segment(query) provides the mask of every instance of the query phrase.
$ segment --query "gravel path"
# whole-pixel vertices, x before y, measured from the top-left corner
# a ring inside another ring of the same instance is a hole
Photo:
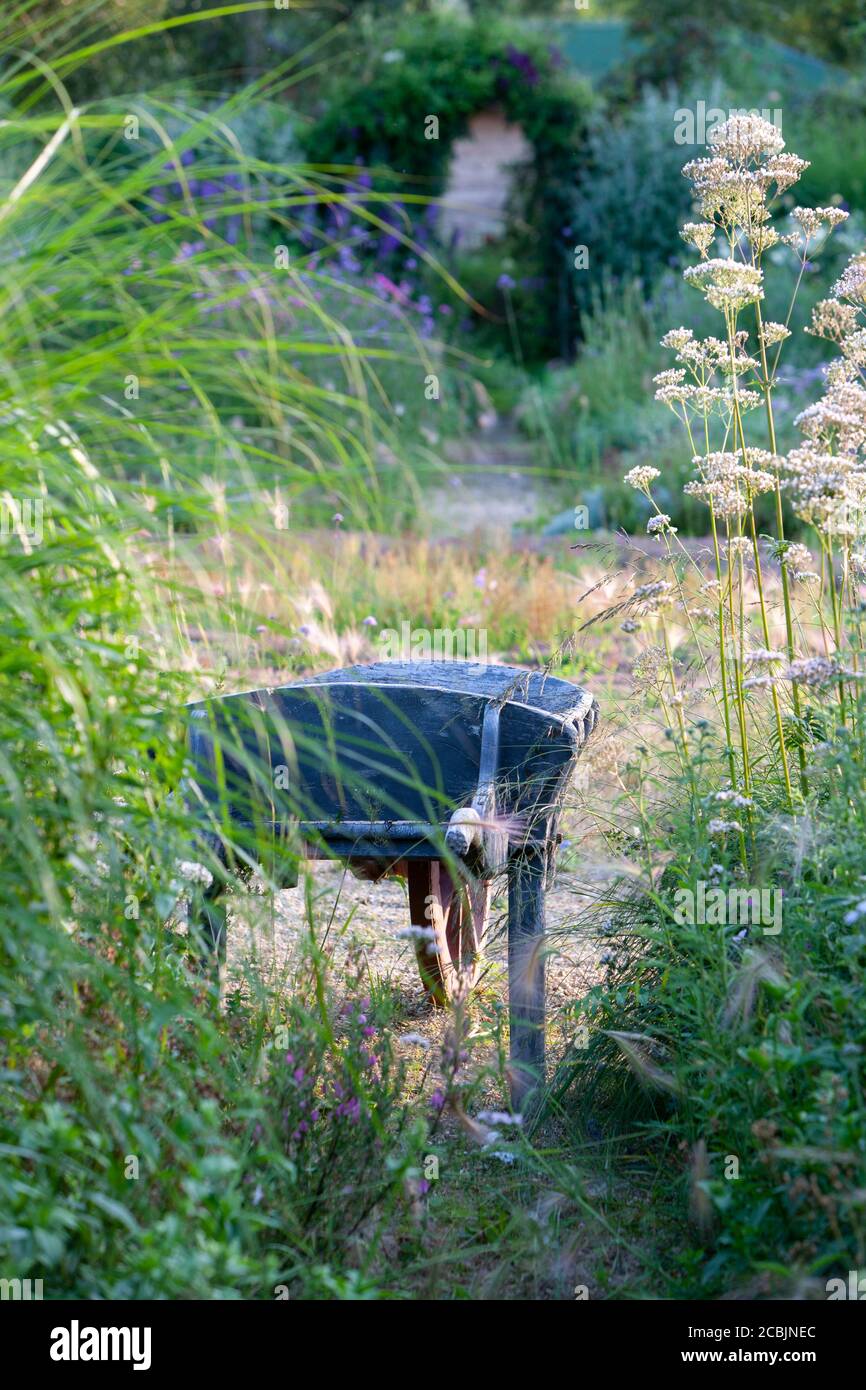
[[[361,950],[372,977],[387,982],[397,1003],[400,1028],[427,1036],[434,1044],[441,1034],[446,1011],[432,1008],[420,983],[412,944],[396,936],[410,922],[405,884],[394,879],[373,883],[356,879],[337,862],[327,861],[311,864],[311,897],[318,941],[327,940],[339,975],[349,953]],[[597,888],[574,873],[561,871],[547,897],[547,932],[551,953],[548,959],[548,1003],[551,1017],[583,994],[599,978],[601,949],[591,908]],[[299,958],[301,945],[309,931],[303,886],[276,894],[272,921],[257,906],[264,898],[236,899],[229,918],[229,970],[238,968],[242,960],[254,958],[263,977],[289,977]],[[491,993],[505,1004],[507,997],[506,942],[507,899],[504,880],[497,882],[485,952],[486,965],[479,987],[489,1000]]]

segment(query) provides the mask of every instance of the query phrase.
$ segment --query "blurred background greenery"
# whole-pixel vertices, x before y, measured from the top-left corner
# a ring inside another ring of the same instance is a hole
[[[812,161],[795,195],[801,202],[845,207],[852,215],[819,274],[828,276],[862,238],[866,213],[866,18],[855,0],[815,7],[807,4],[601,1],[578,7],[568,0],[363,0],[358,4],[227,5],[204,23],[180,0],[85,5],[93,30],[142,30],[140,39],[105,49],[59,70],[72,100],[117,100],[130,91],[130,71],[152,102],[169,102],[165,130],[173,136],[180,110],[205,116],[230,104],[231,139],[270,187],[258,213],[230,228],[255,258],[281,243],[300,270],[323,277],[316,289],[329,311],[345,311],[354,339],[380,353],[373,407],[395,432],[396,449],[419,484],[449,468],[446,443],[496,419],[517,430],[531,446],[535,465],[553,484],[528,528],[551,526],[576,492],[591,495],[596,522],[632,526],[636,504],[618,484],[623,472],[666,439],[648,390],[653,374],[668,364],[656,339],[676,318],[685,250],[677,231],[689,210],[681,113],[695,113],[695,142],[704,138],[699,113],[743,107],[776,113],[789,147]],[[783,442],[821,359],[815,343],[799,332],[813,302],[811,265],[795,317],[781,401]],[[35,5],[23,29],[45,62],[62,46],[70,18],[63,8]],[[500,189],[501,205],[480,232],[471,181],[480,167]],[[423,343],[430,374],[402,362],[404,334]],[[629,346],[627,374],[606,370],[605,359],[620,360],[623,342]],[[200,176],[211,201],[224,196],[205,167]],[[323,360],[310,373],[325,387],[334,374]],[[676,524],[688,529],[695,519],[676,503]],[[236,99],[252,83],[265,84],[254,101]],[[792,287],[779,272],[778,313]],[[293,181],[283,172],[290,163],[309,172]],[[201,158],[193,141],[184,157]]]
[[[280,69],[288,79],[232,119],[232,130],[248,156],[276,170],[289,158],[312,165],[305,201],[269,209],[248,228],[260,242],[283,236],[293,256],[327,268],[326,300],[349,299],[354,336],[393,347],[393,314],[425,343],[442,387],[433,409],[411,367],[382,363],[380,401],[419,480],[444,467],[443,443],[496,418],[512,425],[530,442],[536,466],[557,484],[529,526],[555,525],[556,509],[588,493],[598,522],[631,526],[640,515],[618,482],[623,471],[666,440],[648,389],[654,372],[668,365],[656,339],[676,319],[685,251],[677,230],[690,207],[681,169],[691,150],[676,137],[677,113],[741,107],[776,112],[789,146],[812,162],[795,195],[805,203],[841,205],[853,214],[822,276],[859,244],[866,215],[866,18],[856,0],[824,5],[653,0],[587,4],[473,0],[364,0],[358,4],[232,6],[206,23],[189,23],[191,7],[169,0],[151,6],[127,2],[93,7],[94,23],[157,28],[135,47],[135,71],[152,94],[214,110],[249,83]],[[503,156],[504,204],[493,228],[475,235],[465,187],[474,170]],[[782,415],[783,438],[820,361],[815,343],[796,332],[788,356]],[[63,77],[75,97],[128,89],[129,67],[110,50]],[[510,172],[495,130],[473,135],[475,118],[485,114],[523,139],[520,165]],[[56,16],[39,37],[45,58],[64,30]],[[814,298],[809,283],[811,266],[792,327],[802,327]],[[607,370],[628,343],[628,373]],[[696,519],[675,502],[677,524],[688,529]],[[779,310],[790,288],[780,274]]]

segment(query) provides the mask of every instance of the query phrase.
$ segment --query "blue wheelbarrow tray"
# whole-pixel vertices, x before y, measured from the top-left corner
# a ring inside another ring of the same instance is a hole
[[[192,774],[185,797],[205,841],[227,872],[216,875],[202,902],[197,927],[208,946],[222,954],[225,944],[225,912],[221,897],[231,864],[243,859],[243,844],[270,845],[269,873],[285,885],[296,883],[299,856],[341,859],[362,877],[400,876],[408,880],[410,919],[422,982],[434,1002],[444,1003],[477,980],[494,876],[508,874],[508,967],[512,1098],[522,1105],[544,1076],[544,892],[549,880],[562,802],[576,761],[598,721],[598,705],[587,691],[560,678],[509,666],[452,661],[356,665],[277,687],[206,699],[187,706]]]

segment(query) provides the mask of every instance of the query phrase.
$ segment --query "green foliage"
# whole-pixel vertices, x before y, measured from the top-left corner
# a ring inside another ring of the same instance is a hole
[[[579,1008],[592,1040],[585,1066],[573,1069],[580,1104],[603,1097],[619,1121],[654,1139],[671,1196],[688,1212],[690,1231],[683,1236],[686,1293],[712,1296],[722,1290],[821,1292],[821,1279],[859,1267],[866,1234],[861,1196],[866,1170],[862,997],[866,908],[863,893],[864,794],[860,530],[835,508],[862,488],[862,369],[853,361],[841,389],[856,403],[846,438],[834,409],[840,389],[828,372],[823,397],[799,424],[808,444],[790,452],[766,456],[769,471],[737,499],[719,488],[741,486],[740,459],[750,459],[756,427],[745,396],[701,398],[720,361],[755,387],[750,405],[763,405],[772,427],[781,370],[760,344],[760,366],[747,356],[755,328],[744,312],[755,297],[741,290],[733,304],[710,283],[704,298],[724,323],[726,341],[677,326],[672,334],[682,371],[664,378],[663,390],[684,428],[713,528],[703,569],[660,514],[665,579],[638,587],[605,616],[630,615],[623,632],[652,631],[631,667],[637,702],[656,727],[618,759],[616,782],[630,829],[613,826],[612,842],[634,862],[611,895],[606,978]],[[741,264],[774,280],[792,257],[804,274],[822,253],[803,232],[765,251],[754,229],[771,216],[772,194],[761,191],[761,213],[730,196],[731,168],[763,190],[765,129],[750,149],[728,147],[703,210],[711,223],[701,255],[719,232]],[[858,235],[847,270],[831,289],[827,308],[843,325],[822,333],[848,362],[861,332],[862,296],[856,288],[863,244]],[[669,474],[660,457],[629,481],[662,511]],[[708,406],[717,403],[729,438],[736,417],[740,454],[720,452]],[[762,560],[756,498],[775,494],[767,558]],[[832,461],[832,500],[822,511],[812,505],[814,477]],[[791,546],[783,512],[784,490],[810,544]],[[779,614],[779,651],[771,650],[770,605]]]
[[[790,148],[810,150],[811,162],[798,187],[798,195],[806,205],[825,206],[840,199],[851,208],[866,214],[866,155],[861,135],[866,126],[866,89],[860,84],[841,89],[837,88],[819,93],[809,102],[793,104],[790,113],[786,112],[785,135]]]
[[[571,216],[575,242],[585,244],[589,251],[589,271],[575,274],[580,303],[584,314],[592,310],[592,296],[607,276],[620,280],[637,276],[649,285],[679,259],[682,247],[677,228],[691,204],[688,186],[682,175],[685,151],[674,140],[674,112],[681,102],[672,94],[647,90],[635,104],[620,114],[607,110],[594,116],[582,154]]]
[[[493,106],[501,107],[509,121],[520,124],[534,151],[532,168],[521,178],[505,252],[520,269],[520,278],[530,281],[537,320],[526,324],[523,352],[528,357],[569,353],[574,331],[574,280],[569,242],[565,233],[589,96],[585,86],[559,69],[547,45],[529,32],[489,16],[474,24],[451,14],[420,17],[412,24],[388,31],[386,48],[381,39],[353,72],[338,75],[324,94],[325,110],[304,137],[308,156],[319,165],[373,169],[391,192],[398,186],[403,204],[420,203],[443,192],[453,141],[464,134],[472,114]],[[469,287],[479,298],[490,287],[482,266],[480,290],[470,279]],[[430,117],[438,120],[438,133],[431,139]]]
[[[570,500],[576,488],[593,515],[592,525],[642,531],[650,513],[644,497],[622,483],[622,475],[634,465],[664,466],[657,490],[659,505],[685,534],[705,535],[706,511],[681,491],[692,466],[672,415],[659,409],[653,398],[653,376],[670,365],[670,355],[659,342],[671,324],[693,323],[702,336],[716,331],[713,315],[676,272],[659,270],[653,282],[608,274],[601,291],[593,292],[582,320],[582,338],[575,363],[548,369],[525,386],[516,414],[521,429],[540,446],[540,458],[552,475],[568,482]],[[821,363],[826,357],[825,344],[803,332],[815,303],[824,296],[827,280],[840,271],[845,259],[863,244],[863,221],[854,215],[834,235],[821,257],[801,284],[791,321],[793,333],[779,390],[776,427],[780,448],[795,443],[793,421],[821,376]],[[779,247],[768,254],[774,271],[767,285],[767,317],[781,321],[787,316],[796,279],[787,250]],[[757,504],[760,529],[769,529],[773,508],[764,497]],[[786,526],[795,534],[801,525],[785,509]],[[793,225],[782,219],[780,230]]]
[[[752,35],[771,34],[773,38],[835,63],[855,65],[866,50],[866,23],[859,0],[830,0],[819,12],[806,0],[795,0],[782,11],[772,0],[752,0],[746,9],[736,0],[623,0],[622,10],[627,17],[631,34],[641,42],[635,70],[646,80],[657,82],[677,81],[715,71],[734,76],[736,52],[747,48]]]
[[[378,1254],[378,1236],[369,1232],[354,1278],[345,1246],[374,1210],[392,1209],[398,1225],[420,1140],[409,1110],[393,1110],[402,1085],[383,1028],[389,999],[354,976],[335,981],[320,948],[312,907],[285,1008],[281,982],[244,981],[222,1012],[179,926],[189,887],[187,864],[207,857],[176,794],[185,769],[183,744],[173,742],[164,712],[222,679],[199,658],[218,619],[198,570],[187,585],[179,575],[180,524],[206,552],[230,531],[273,574],[281,541],[271,517],[278,495],[310,520],[340,507],[361,526],[383,515],[376,449],[387,435],[367,398],[369,360],[294,269],[281,282],[252,226],[272,201],[267,151],[245,159],[230,137],[250,94],[201,117],[172,102],[133,102],[141,128],[129,139],[115,101],[67,114],[40,69],[14,53],[3,69],[0,145],[0,293],[4,310],[0,469],[5,524],[0,555],[0,861],[0,1033],[4,1063],[0,1077],[0,1262],[9,1276],[43,1278],[47,1297],[274,1297],[274,1287],[347,1297]],[[221,593],[221,620],[239,639],[255,621],[240,592]],[[75,13],[66,13],[65,49],[54,54],[60,71],[84,70]],[[312,359],[340,378],[328,392],[304,367]],[[278,204],[304,175],[283,161]],[[330,1264],[341,1271],[332,1288],[317,1270]]]
[[[672,854],[656,894],[614,910],[606,943],[610,964],[605,982],[591,991],[585,1005],[593,1045],[585,1067],[578,1069],[571,1102],[577,1107],[605,1103],[629,1131],[637,1123],[655,1142],[669,1202],[692,1213],[692,1230],[683,1232],[684,1254],[691,1248],[697,1258],[676,1261],[684,1272],[678,1295],[705,1298],[746,1284],[757,1269],[769,1270],[762,1287],[786,1290],[857,1267],[866,1233],[859,1193],[866,1177],[866,1110],[864,1102],[866,1035],[861,1005],[866,942],[858,906],[863,896],[862,855],[866,790],[860,749],[841,729],[816,768],[813,791],[820,827],[806,847],[770,821],[750,865],[749,883],[771,887],[781,903],[781,931],[772,926],[675,921],[679,890],[743,887],[734,867],[701,837],[694,812],[672,806],[663,824],[641,823],[649,853]],[[709,748],[685,799],[708,792],[713,755]],[[638,1039],[637,1053],[625,1054],[611,1034]]]

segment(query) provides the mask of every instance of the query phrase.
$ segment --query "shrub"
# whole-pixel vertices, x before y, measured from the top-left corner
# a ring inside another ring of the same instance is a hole
[[[411,25],[388,31],[387,40],[360,72],[338,77],[324,92],[325,112],[307,131],[305,143],[309,158],[318,165],[369,169],[377,180],[371,203],[401,231],[408,210],[411,239],[426,252],[431,232],[415,211],[444,190],[452,142],[464,133],[471,115],[490,106],[501,106],[509,120],[521,125],[534,150],[533,167],[522,177],[505,254],[512,256],[527,278],[534,279],[532,299],[540,307],[538,323],[521,325],[524,356],[567,355],[574,336],[572,250],[565,235],[583,123],[590,104],[586,86],[565,74],[543,41],[489,15],[472,23],[449,14],[418,16]],[[397,209],[382,208],[383,196],[392,200],[397,187],[401,193]],[[483,279],[478,291],[470,280],[468,287],[475,296],[492,287]],[[400,259],[413,252],[400,243],[392,249]],[[433,139],[429,121],[440,122]],[[502,308],[495,301],[486,308]]]
[[[666,95],[648,88],[634,105],[619,112],[610,108],[595,113],[583,148],[569,221],[574,229],[574,240],[588,246],[591,274],[575,274],[584,316],[593,312],[593,287],[607,276],[621,281],[637,277],[650,287],[660,274],[679,260],[681,247],[676,220],[686,215],[690,202],[689,188],[682,176],[683,148],[675,143],[673,114],[681,102],[673,92]]]

